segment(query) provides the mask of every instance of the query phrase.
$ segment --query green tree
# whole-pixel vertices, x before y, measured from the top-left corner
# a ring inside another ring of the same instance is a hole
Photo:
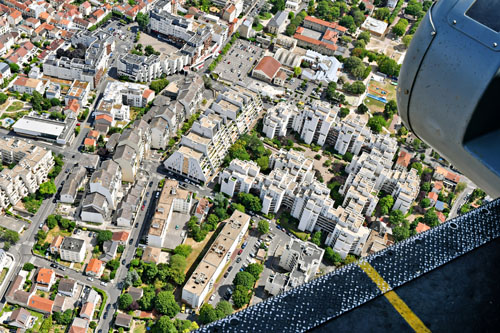
[[[408,3],[407,7],[405,9],[405,14],[412,15],[418,17],[420,17],[424,15],[424,13],[422,3],[419,2],[415,0],[410,0]]]
[[[319,230],[312,234],[311,239],[310,241],[314,244],[318,246],[322,245],[321,244],[321,240],[322,234]]]
[[[381,199],[380,199],[378,204],[380,209],[380,213],[383,215],[388,215],[390,210],[394,204],[394,198],[390,195],[386,195],[386,196]]]
[[[400,37],[404,35],[406,31],[408,25],[408,21],[405,19],[400,19],[397,24],[393,26],[392,31],[395,34]]]
[[[421,190],[427,192],[429,192],[431,187],[431,184],[428,182],[426,182],[421,185]]]
[[[112,239],[113,234],[111,231],[107,230],[100,230],[98,231],[97,232],[97,242],[100,246],[101,245],[106,241],[108,241]]]
[[[58,223],[58,222],[55,216],[51,214],[47,217],[47,221],[46,221],[49,228],[50,229],[52,229],[56,227]]]
[[[175,316],[180,311],[180,307],[176,302],[173,293],[170,291],[162,291],[157,294],[155,301],[155,307],[158,312],[162,314],[166,315],[171,318]]]
[[[51,315],[44,319],[40,327],[40,332],[45,333],[49,333],[52,327],[52,323],[53,319],[52,320],[52,315]]]
[[[237,210],[241,212],[245,213],[245,208],[242,204],[236,203],[234,203],[231,205],[234,210]]]
[[[431,227],[435,227],[435,226],[439,225],[439,220],[437,215],[434,209],[432,208],[431,208],[424,214],[423,221],[426,224]]]
[[[367,45],[370,41],[370,37],[371,38],[370,32],[366,31],[364,31],[359,34],[357,39],[359,40],[363,40]]]
[[[408,223],[407,223],[400,226],[397,226],[392,229],[393,236],[397,242],[401,241],[409,237],[410,235],[410,231]]]
[[[429,198],[425,198],[421,200],[420,205],[423,208],[427,208],[429,207],[431,203]]]
[[[417,170],[417,174],[420,176],[422,175],[423,171],[423,167],[421,163],[418,162],[414,162],[410,165],[410,169],[412,169],[412,168]]]
[[[455,193],[457,194],[463,191],[466,187],[467,186],[466,183],[462,182],[459,182],[456,187],[455,189]]]
[[[168,316],[163,316],[158,320],[157,320],[153,327],[152,332],[155,333],[177,333],[178,331],[174,324],[170,319]]]
[[[252,263],[250,264],[249,264],[245,270],[245,272],[247,272],[251,274],[254,277],[255,281],[258,280],[258,279],[264,268],[262,264]]]
[[[192,251],[192,247],[190,245],[184,244],[180,244],[182,245],[178,245],[174,250],[174,254],[177,254],[187,258]]]
[[[259,198],[251,194],[247,193],[240,192],[238,195],[238,201],[245,206],[245,208],[252,211],[257,212],[261,211],[262,208],[262,204]]]
[[[247,289],[252,289],[255,283],[255,279],[252,274],[249,273],[245,271],[241,271],[243,272],[238,272],[233,280],[233,284],[236,286],[243,286]]]
[[[143,269],[142,278],[146,283],[153,283],[158,273],[158,269],[155,263],[148,263],[150,264],[145,264]]]
[[[394,114],[396,114],[398,110],[396,101],[394,100],[390,100],[385,104],[384,109],[384,115],[386,118],[387,119],[391,118]]]
[[[357,109],[358,112],[362,114],[366,113],[368,111],[368,107],[366,105],[362,104],[360,104]]]
[[[57,192],[57,188],[54,182],[55,181],[50,180],[40,184],[39,191],[39,193],[45,197],[51,196]]]
[[[216,311],[212,306],[211,304],[206,303],[201,306],[199,314],[199,318],[198,318],[201,324],[207,324],[212,322],[218,319],[218,317]]]
[[[20,66],[15,63],[9,63],[9,66],[12,73],[18,73],[20,70]]]
[[[303,70],[299,67],[295,67],[294,70],[294,75],[297,77],[301,75],[302,71]]]
[[[362,81],[356,81],[351,84],[347,84],[347,83],[343,85],[344,90],[350,93],[358,95],[364,93],[366,89],[366,87]]]
[[[0,93],[0,105],[4,104],[7,101],[8,97],[5,93]]]
[[[412,40],[413,36],[414,35],[405,35],[402,39],[402,41],[406,48],[408,48]]]
[[[12,243],[10,244],[14,244],[18,242],[20,238],[19,233],[15,232],[17,231],[9,230],[5,230],[2,236],[2,237],[3,240]],[[44,238],[45,240],[45,237]]]
[[[326,260],[335,265],[340,265],[342,261],[342,257],[330,247],[327,247],[325,250],[324,256]]]
[[[295,33],[297,29],[297,26],[295,24],[291,23],[286,27],[285,32],[285,34],[289,36],[293,36]]]
[[[27,271],[31,271],[36,267],[31,263],[28,262],[23,265],[23,270]]]
[[[341,108],[340,109],[339,115],[341,119],[342,119],[348,116],[350,112],[349,108],[343,107]]]
[[[340,19],[339,24],[345,27],[349,30],[349,32],[353,33],[355,32],[357,28],[353,17],[349,15],[345,15]]]
[[[383,127],[386,125],[385,121],[383,117],[379,115],[375,115],[368,120],[367,126],[370,127],[371,130],[376,133],[380,133],[381,132]]]
[[[147,311],[151,311],[153,307],[156,296],[155,292],[153,291],[144,291],[142,297],[138,300],[138,304],[141,310]]]
[[[256,161],[257,165],[261,168],[261,171],[265,171],[269,166],[269,157],[267,156],[260,156]]]
[[[379,71],[390,76],[398,76],[399,74],[400,67],[395,60],[388,57],[384,55],[382,55],[377,59],[377,63],[379,68]]]
[[[227,302],[229,301],[222,300],[218,302],[215,308],[215,311],[217,315],[217,319],[221,319],[231,314],[232,314],[233,310],[231,303]]]
[[[156,94],[159,94],[164,88],[168,86],[169,82],[167,79],[159,79],[151,82],[150,86],[149,86],[151,90],[155,91]]]
[[[236,308],[240,308],[247,304],[250,301],[251,295],[249,292],[248,288],[242,285],[237,285],[232,295],[232,299],[234,304]]]
[[[141,30],[145,31],[149,23],[149,18],[148,14],[144,14],[139,12],[136,16],[136,21],[141,29]]]
[[[390,16],[390,12],[389,8],[385,7],[377,9],[374,13],[375,18],[379,19],[380,20],[385,20]]]
[[[65,310],[67,311],[61,312],[54,312],[53,314],[53,318],[56,323],[60,325],[69,325],[71,322],[73,318],[73,311],[70,309]]]
[[[119,296],[118,302],[119,308],[122,310],[127,310],[130,306],[132,304],[133,300],[132,296],[128,293],[125,293]]]
[[[269,223],[265,220],[260,220],[258,223],[258,231],[262,234],[267,234],[269,231]]]

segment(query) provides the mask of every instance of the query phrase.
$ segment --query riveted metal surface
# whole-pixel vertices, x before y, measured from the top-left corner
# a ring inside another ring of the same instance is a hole
[[[344,267],[310,282],[218,321],[199,328],[200,332],[300,332],[309,330],[373,299],[382,294],[375,284],[355,263]],[[500,198],[469,213],[449,221],[424,233],[417,235],[373,255],[365,258],[392,289],[402,285],[462,255],[479,247],[500,236]]]

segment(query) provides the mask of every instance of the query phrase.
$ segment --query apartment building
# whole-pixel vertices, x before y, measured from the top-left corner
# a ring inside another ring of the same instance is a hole
[[[229,166],[220,173],[219,180],[221,187],[220,191],[232,197],[239,192],[248,193],[254,184],[256,178],[260,171],[260,168],[255,161],[243,161],[236,159],[231,161]]]
[[[162,248],[165,240],[169,224],[171,220],[173,211],[186,214],[190,211],[193,200],[189,191],[180,188],[179,184],[176,180],[166,179],[162,191],[158,200],[157,206],[151,222],[147,237],[147,245],[153,247]]]
[[[289,272],[287,275],[278,273],[270,276],[266,281],[264,289],[274,296],[278,294],[298,286],[311,280],[318,271],[325,251],[315,244],[297,239],[291,239],[289,243],[285,245],[278,264],[284,269]]]
[[[63,186],[60,195],[59,201],[63,203],[67,203],[71,204],[74,203],[79,189],[86,177],[87,171],[83,166],[77,166],[79,167],[74,167]]]
[[[258,93],[240,86],[236,86],[220,94],[210,107],[193,125],[190,132],[182,137],[179,149],[170,156],[164,163],[166,169],[181,176],[203,184],[215,175],[230,147],[241,135],[248,132],[262,109],[262,102]]]
[[[81,31],[73,35],[71,39],[72,47],[77,48],[82,46],[87,47],[84,58],[77,58],[59,57],[55,54],[48,55],[43,64],[43,71],[44,75],[50,76],[72,81],[75,80],[89,82],[91,86],[90,89],[95,89],[102,77],[110,56],[114,49],[115,44],[114,37],[109,33],[100,29],[92,32],[88,31]]]
[[[22,140],[14,138],[10,138],[6,139],[0,138],[0,153],[3,165],[7,165],[16,164],[13,168],[4,168],[0,173],[0,206],[5,209],[10,205],[16,205],[23,197],[36,192],[40,185],[47,180],[49,172],[54,165],[54,159],[50,151]]]
[[[263,120],[263,132],[268,138],[273,139],[276,137],[286,136],[289,131],[293,130],[293,122],[295,118],[299,113],[299,110],[295,104],[291,103],[280,102],[275,106],[268,110]]]
[[[213,287],[217,279],[226,265],[229,261],[237,246],[243,239],[243,237],[247,231],[250,221],[250,216],[236,210],[229,219],[227,219],[219,235],[187,281],[182,290],[182,300],[195,309],[199,308],[204,301],[208,293]]]
[[[112,209],[116,209],[118,202],[118,193],[121,188],[122,182],[122,175],[119,164],[111,160],[107,160],[101,163],[100,168],[93,173],[91,178],[89,182],[90,191],[91,193],[95,192],[99,193],[105,197],[110,208]]]
[[[45,89],[45,85],[42,80],[32,78],[22,77],[18,77],[13,83],[11,87],[12,90],[18,92],[21,94],[27,93],[26,94],[32,95],[34,91],[36,91],[41,94],[43,94]]]
[[[86,245],[84,240],[70,237],[65,237],[61,245],[59,253],[61,260],[73,262],[83,262],[85,255],[86,249]]]
[[[164,73],[160,59],[158,55],[143,56],[132,54],[124,54],[119,57],[117,64],[117,70],[119,76],[127,76],[130,80],[138,82],[149,82],[160,77]]]
[[[81,220],[86,222],[99,223],[104,223],[109,219],[111,211],[108,203],[105,196],[97,192],[87,193],[84,199],[82,204],[81,215]]]

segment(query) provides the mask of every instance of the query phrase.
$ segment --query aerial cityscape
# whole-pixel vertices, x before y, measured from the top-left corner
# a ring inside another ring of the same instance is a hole
[[[433,0],[309,0],[127,0],[0,0],[0,158],[0,332],[188,332],[285,292],[434,227],[492,200],[488,195],[402,124],[396,101],[400,68],[413,36]]]

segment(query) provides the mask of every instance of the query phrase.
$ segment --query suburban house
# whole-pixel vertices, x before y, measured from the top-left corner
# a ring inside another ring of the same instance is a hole
[[[85,274],[89,276],[99,277],[101,275],[104,268],[103,263],[100,259],[92,258],[87,265],[86,269],[85,270]]]
[[[51,287],[55,281],[55,273],[53,270],[45,268],[40,268],[37,275],[36,282],[36,288],[43,291],[49,292]]]

